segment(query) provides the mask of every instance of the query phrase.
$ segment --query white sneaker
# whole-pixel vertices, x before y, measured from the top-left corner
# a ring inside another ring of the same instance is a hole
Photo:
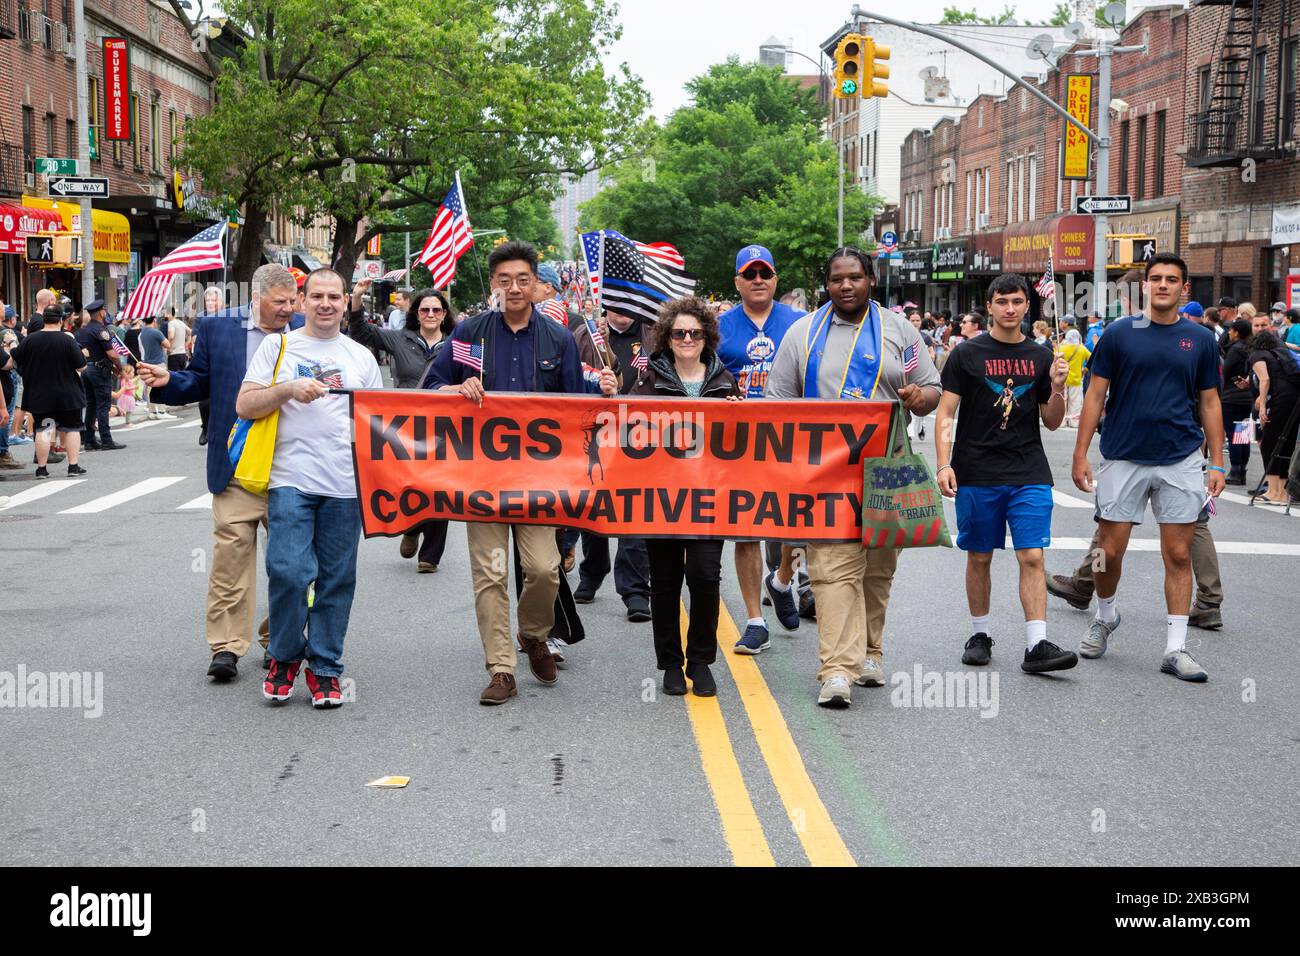
[[[817,703],[821,706],[840,709],[850,707],[851,697],[851,686],[849,681],[845,676],[837,675],[828,679],[822,684]]]
[[[178,420],[178,416],[166,412],[158,413],[158,419],[163,420]]]
[[[880,687],[885,685],[885,676],[879,662],[869,659],[864,662],[861,673],[854,681],[856,685],[864,687]]]
[[[546,644],[550,651],[557,668],[562,668],[565,664],[565,658],[563,654],[563,648],[567,647],[566,643],[558,639],[551,638],[547,640]]]
[[[153,421],[158,419],[158,414],[153,412],[149,412],[147,416],[147,420]]]

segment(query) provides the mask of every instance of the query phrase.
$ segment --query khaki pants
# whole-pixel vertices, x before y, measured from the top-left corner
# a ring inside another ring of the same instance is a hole
[[[1204,606],[1220,607],[1225,600],[1217,552],[1207,519],[1196,523],[1191,546],[1191,564],[1196,587],[1195,600]],[[1095,531],[1090,545],[1074,575],[1076,586],[1082,585],[1086,593],[1092,593],[1095,587],[1093,565],[1094,557],[1098,551],[1098,532]]]
[[[537,525],[516,525],[470,522],[466,524],[471,574],[475,597],[476,616],[489,673],[513,673],[517,662],[515,645],[511,638],[508,580],[512,561],[510,553],[510,532],[513,527],[525,582],[518,600],[517,618],[521,637],[546,641],[554,624],[554,607],[559,585],[559,555],[554,528]]]
[[[257,559],[256,538],[258,525],[267,526],[267,498],[248,492],[233,479],[226,490],[213,496],[213,554],[208,586],[206,617],[206,634],[211,652],[230,651],[240,658],[249,650],[255,612]],[[268,642],[267,623],[264,619],[257,629],[264,649]]]
[[[810,580],[817,605],[820,666],[817,679],[822,682],[838,674],[851,680],[859,676],[864,660],[881,661],[883,629],[890,591],[899,555],[898,550],[866,550],[858,543],[824,544],[809,543],[807,551]]]

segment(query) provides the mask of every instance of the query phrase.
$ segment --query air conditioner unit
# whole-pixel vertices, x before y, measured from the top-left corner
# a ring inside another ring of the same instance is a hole
[[[990,218],[988,213],[977,214],[976,221],[978,228],[987,228],[989,224]]]
[[[24,175],[24,183],[26,188],[31,189],[35,189],[35,174],[32,172],[26,172]]]
[[[65,57],[69,60],[76,60],[76,54],[73,31],[69,28],[67,24],[61,24],[63,50]]]

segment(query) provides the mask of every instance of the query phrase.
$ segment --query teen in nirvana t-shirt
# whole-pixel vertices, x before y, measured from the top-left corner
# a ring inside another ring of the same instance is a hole
[[[943,392],[936,420],[936,477],[943,495],[956,498],[959,548],[967,552],[967,594],[974,634],[966,643],[962,659],[968,666],[990,663],[992,641],[989,635],[992,552],[1003,549],[1009,530],[1020,567],[1020,590],[1026,622],[1026,652],[1021,669],[1033,673],[1072,668],[1078,657],[1046,640],[1046,588],[1042,550],[1051,543],[1052,475],[1041,441],[1040,420],[1052,431],[1061,425],[1065,412],[1066,359],[1027,338],[1020,327],[1028,306],[1028,285],[1020,275],[1004,274],[992,283],[989,293],[989,332],[968,341],[950,355],[941,373]],[[954,440],[948,439],[959,406]]]

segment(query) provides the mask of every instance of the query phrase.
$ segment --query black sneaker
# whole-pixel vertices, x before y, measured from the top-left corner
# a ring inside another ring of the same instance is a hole
[[[797,596],[793,580],[784,592],[775,587],[775,572],[769,572],[763,580],[763,589],[770,598],[779,621],[787,631],[797,630],[801,621],[797,604]]]
[[[273,659],[263,684],[263,694],[266,699],[278,703],[282,703],[291,699],[295,680],[302,662],[285,663]]]
[[[573,593],[573,597],[576,604],[593,604],[598,586],[582,579],[577,588]]]
[[[995,642],[986,634],[981,632],[974,635],[966,642],[962,660],[963,664],[980,666],[989,664],[991,659],[991,648]]]
[[[35,471],[34,478],[37,479],[46,479],[50,477],[48,470],[45,466],[38,466]]]
[[[219,682],[229,681],[237,676],[237,657],[233,652],[222,651],[214,654],[206,675]]]
[[[691,679],[693,695],[701,697],[709,697],[716,696],[716,682],[707,664],[698,662],[687,662],[685,674]]]
[[[1021,666],[1023,671],[1027,673],[1039,673],[1058,670],[1066,670],[1076,666],[1078,659],[1074,652],[1065,651],[1056,645],[1046,640],[1040,640],[1032,650],[1027,650]]]
[[[114,441],[110,441],[112,442],[104,443],[100,446],[100,450],[119,450],[127,448],[125,444]]]
[[[264,650],[262,662],[262,668],[265,670],[269,670],[273,660],[269,650]]]
[[[639,623],[651,621],[651,613],[648,600],[640,596],[630,596],[625,602],[627,607],[626,618],[629,622]]]
[[[681,696],[687,694],[687,685],[685,675],[680,667],[674,666],[665,669],[663,680],[663,691],[666,695]]]
[[[79,476],[88,474],[87,470],[76,464],[70,464],[67,469],[67,473],[70,477],[75,476]]]

